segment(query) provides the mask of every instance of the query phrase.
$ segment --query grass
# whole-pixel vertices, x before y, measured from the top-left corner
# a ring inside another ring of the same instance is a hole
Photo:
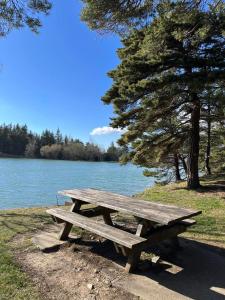
[[[146,190],[138,196],[144,199],[169,204],[173,204],[178,206],[196,209],[202,211],[201,215],[195,217],[197,224],[191,227],[184,236],[206,242],[211,244],[216,243],[221,246],[225,246],[225,176],[214,177],[210,177],[201,179],[202,188],[196,191],[189,190],[185,188],[186,184],[185,182],[175,183],[163,186],[157,185],[152,188]]]
[[[196,217],[197,224],[191,228],[184,235],[191,238],[203,241],[203,242],[216,244],[225,248],[225,176],[217,178],[213,177],[202,179],[203,188],[196,191],[186,190],[184,182],[171,184],[164,186],[157,185],[152,188],[146,190],[138,196],[147,200],[156,201],[169,204],[174,204],[180,206],[202,210],[202,215]],[[16,245],[10,241],[18,234],[21,234],[44,228],[45,225],[51,223],[51,218],[45,212],[45,208],[29,208],[27,209],[19,209],[7,211],[0,211],[0,300],[12,299],[15,300],[34,300],[41,299],[37,289],[33,284],[28,277],[20,268],[15,261],[13,255]]]
[[[28,277],[20,268],[16,263],[13,256],[13,251],[14,249],[10,242],[17,234],[29,232],[41,228],[52,220],[45,214],[45,208],[32,208],[30,209],[20,209],[8,211],[0,211],[0,300],[12,299],[17,300],[35,300],[40,299],[38,292],[34,285],[31,282]]]

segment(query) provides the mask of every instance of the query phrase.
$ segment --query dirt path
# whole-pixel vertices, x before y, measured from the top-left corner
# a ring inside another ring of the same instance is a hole
[[[68,300],[72,299],[87,300],[95,299],[109,300],[116,299],[120,300],[153,299],[194,299],[215,300],[225,299],[225,267],[224,250],[216,247],[203,244],[185,239],[181,239],[183,250],[174,256],[168,255],[167,250],[161,253],[161,261],[153,266],[148,263],[142,264],[142,270],[137,274],[128,274],[124,273],[120,265],[124,263],[112,250],[110,242],[98,242],[91,235],[88,239],[72,244],[63,246],[57,251],[48,253],[44,253],[29,245],[25,250],[21,245],[32,236],[27,235],[18,237],[12,242],[16,244],[16,258],[21,266],[30,276],[35,284],[38,288],[45,299],[62,299]]]

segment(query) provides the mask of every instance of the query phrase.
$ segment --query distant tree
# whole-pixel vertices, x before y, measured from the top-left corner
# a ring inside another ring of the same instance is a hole
[[[40,153],[43,158],[54,159],[61,159],[62,157],[62,145],[56,144],[52,144],[54,145],[48,145],[41,147],[40,152]]]
[[[63,138],[59,128],[58,127],[55,137],[55,142],[58,144],[62,144],[63,142]]]
[[[76,142],[68,143],[63,146],[62,157],[63,159],[68,160],[84,160],[86,159],[85,154],[85,147],[83,143],[78,140]]]
[[[14,155],[22,155],[25,149],[28,140],[27,133],[27,127],[25,126],[21,126],[18,124],[13,126],[12,124],[7,125],[3,124],[0,128],[0,152],[9,154]]]
[[[87,143],[85,146],[85,160],[92,161],[99,161],[103,160],[102,156],[102,152],[98,145],[96,145],[92,143]]]
[[[69,142],[69,139],[67,135],[64,137],[64,143],[66,146]]]
[[[11,124],[7,125],[0,125],[0,156],[10,155],[23,156],[29,158],[39,158],[72,160],[95,161],[101,161],[105,160],[109,161],[113,160],[117,160],[121,153],[126,151],[112,144],[109,148],[107,155],[98,145],[91,143],[84,144],[81,140],[62,136],[60,130],[57,130],[56,134],[47,129],[40,135],[34,133],[28,130],[27,126],[18,124],[14,125]]]
[[[51,8],[51,3],[47,0],[2,0],[0,3],[0,36],[4,36],[9,33],[12,29],[16,28],[20,28],[24,26],[28,26],[32,31],[37,33],[41,25],[39,14],[43,14],[47,15]]]
[[[41,145],[42,146],[55,144],[56,142],[54,133],[49,130],[46,129],[41,135],[40,141]]]
[[[118,161],[122,153],[121,154],[121,150],[120,148],[115,146],[113,142],[112,142],[110,146],[108,148],[104,156],[104,160],[109,161]]]
[[[25,157],[30,158],[34,158],[39,156],[39,152],[40,150],[38,145],[37,140],[36,140],[33,138],[31,138],[26,146],[25,151],[24,153]]]

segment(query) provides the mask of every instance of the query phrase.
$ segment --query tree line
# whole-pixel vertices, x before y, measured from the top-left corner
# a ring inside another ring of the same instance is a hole
[[[121,147],[116,147],[113,142],[106,150],[102,149],[97,145],[90,142],[84,143],[78,139],[74,139],[67,136],[68,135],[63,136],[58,128],[55,133],[47,129],[43,131],[40,135],[29,130],[26,125],[20,125],[18,124],[14,125],[10,124],[8,125],[4,124],[0,126],[0,156],[17,156],[31,158],[41,158],[52,159],[73,160],[96,161],[118,161],[120,156],[125,153],[126,149]]]

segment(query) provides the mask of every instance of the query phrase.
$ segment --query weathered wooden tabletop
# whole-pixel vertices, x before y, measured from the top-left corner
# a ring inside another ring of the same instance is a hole
[[[154,202],[147,201],[133,197],[129,197],[113,193],[100,190],[92,189],[84,189],[82,190],[75,189],[71,190],[66,190],[59,192],[62,195],[89,203],[99,206],[108,208],[117,211],[126,213],[147,220],[160,224],[165,225],[169,225],[188,218],[201,214],[201,211],[193,210],[170,205],[166,205]]]

